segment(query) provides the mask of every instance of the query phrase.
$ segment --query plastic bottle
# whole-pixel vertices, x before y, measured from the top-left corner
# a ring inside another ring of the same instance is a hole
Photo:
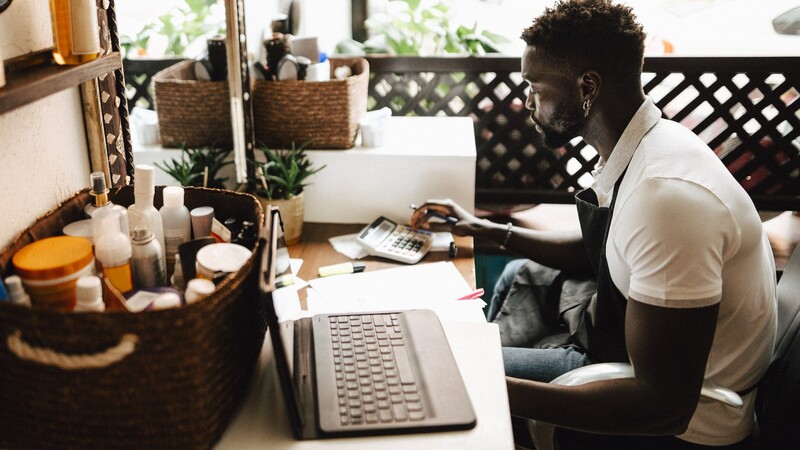
[[[84,213],[87,218],[91,218],[96,210],[103,208],[113,206],[113,204],[108,198],[109,189],[107,187],[104,173],[100,171],[90,173],[90,183],[91,187],[90,194],[92,198],[92,202],[88,204],[84,207]]]
[[[6,82],[3,59],[2,57],[2,53],[0,53],[0,87],[1,87],[5,86]]]
[[[201,278],[196,278],[188,281],[184,297],[187,304],[191,304],[204,298],[211,294],[216,290],[216,286],[213,281]]]
[[[175,255],[175,260],[174,271],[170,278],[170,286],[179,290],[182,291],[185,289],[185,280],[183,275],[183,271],[179,253]]]
[[[164,204],[159,211],[162,218],[164,237],[167,272],[169,274],[174,273],[175,263],[175,259],[178,252],[178,246],[187,241],[191,240],[191,221],[189,209],[184,205],[184,188],[175,186],[164,187],[163,194]]]
[[[100,278],[96,276],[85,276],[78,279],[76,285],[76,303],[74,311],[79,312],[102,312],[106,309],[103,301],[102,288],[102,282]]]
[[[141,164],[135,166],[135,170],[136,180],[134,184],[134,193],[135,203],[128,207],[129,230],[135,230],[137,226],[150,230],[161,247],[162,254],[166,255],[164,239],[164,232],[162,218],[158,211],[154,206],[155,185],[154,184],[154,167],[149,165]],[[166,274],[166,263],[162,270]]]
[[[330,60],[328,60],[325,53],[320,53],[320,62],[309,65],[306,70],[306,81],[329,81],[331,76],[331,71]]]
[[[49,0],[53,35],[53,55],[56,63],[62,65],[80,64],[96,59],[101,51],[98,28],[97,7],[95,0]]]
[[[20,277],[15,274],[5,278],[6,287],[9,299],[12,303],[30,307],[31,303],[30,297],[25,290]]]
[[[131,239],[132,251],[131,265],[134,287],[140,289],[166,285],[166,274],[164,270],[164,255],[159,244],[156,241],[153,233],[144,227],[139,226],[135,229]]]
[[[133,288],[131,265],[132,247],[129,236],[121,232],[118,212],[112,211],[101,219],[101,237],[95,241],[95,256],[101,266],[103,275],[108,278],[112,285],[123,294]]]

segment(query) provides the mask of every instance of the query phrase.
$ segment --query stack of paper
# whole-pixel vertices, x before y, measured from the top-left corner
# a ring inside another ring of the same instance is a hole
[[[417,309],[431,309],[444,321],[486,322],[483,310],[485,302],[479,298],[467,300],[456,300],[469,295],[474,291],[450,261],[424,264],[313,279],[308,281],[309,287],[306,294],[307,310],[301,312],[297,298],[297,286],[288,286],[277,291],[275,297],[276,307],[281,320],[295,319],[303,316],[324,313],[379,311]]]

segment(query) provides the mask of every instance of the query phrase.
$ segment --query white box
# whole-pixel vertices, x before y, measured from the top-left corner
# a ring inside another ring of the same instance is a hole
[[[305,188],[305,221],[333,223],[368,223],[381,215],[403,224],[407,223],[412,213],[409,204],[419,205],[430,199],[451,198],[470,212],[474,212],[476,152],[473,123],[469,117],[389,117],[386,122],[382,146],[373,148],[362,147],[359,140],[354,148],[345,150],[307,150],[307,154],[315,167],[328,166],[308,179],[311,184]]]

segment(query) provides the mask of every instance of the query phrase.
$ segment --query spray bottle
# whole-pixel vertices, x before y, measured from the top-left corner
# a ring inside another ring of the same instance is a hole
[[[164,232],[162,218],[158,211],[154,206],[155,185],[154,184],[154,167],[149,165],[139,164],[135,166],[136,180],[134,184],[134,204],[128,207],[129,230],[134,230],[138,227],[146,228],[154,234],[156,240],[161,247],[162,255],[166,254],[165,251]],[[162,272],[166,274],[166,267],[165,263]]]
[[[92,218],[94,213],[99,209],[114,205],[108,198],[108,194],[109,190],[106,184],[105,174],[101,171],[90,173],[90,182],[91,186],[90,195],[93,201],[84,207],[84,213],[87,218]]]

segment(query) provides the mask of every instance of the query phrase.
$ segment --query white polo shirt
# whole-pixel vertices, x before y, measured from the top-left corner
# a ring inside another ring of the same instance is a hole
[[[633,300],[669,308],[702,307],[720,303],[718,322],[704,377],[737,392],[754,385],[768,367],[775,339],[777,314],[774,259],[766,234],[751,199],[709,147],[687,128],[675,122],[661,118],[661,112],[648,97],[628,125],[593,185],[602,206],[609,206],[616,180],[628,167],[619,189],[606,248],[610,274],[617,288]],[[678,437],[691,442],[709,445],[727,445],[743,439],[751,432],[755,394],[744,396],[745,407],[737,409],[713,400],[702,398],[686,432]]]

